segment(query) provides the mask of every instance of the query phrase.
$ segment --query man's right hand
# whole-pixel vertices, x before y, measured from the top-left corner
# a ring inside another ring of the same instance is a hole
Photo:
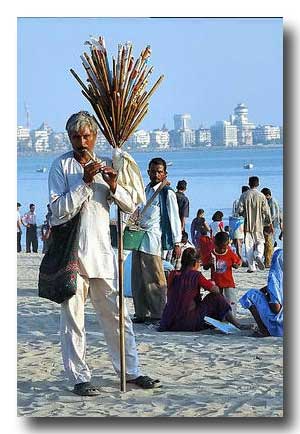
[[[93,180],[94,176],[99,172],[103,164],[104,163],[94,162],[84,166],[84,172],[83,179],[85,183],[90,184]]]

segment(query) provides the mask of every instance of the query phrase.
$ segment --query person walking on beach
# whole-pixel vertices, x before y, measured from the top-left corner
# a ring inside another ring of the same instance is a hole
[[[112,201],[116,202],[125,213],[132,213],[135,208],[131,195],[117,183],[117,173],[111,166],[111,161],[101,162],[93,162],[86,151],[93,152],[96,141],[98,127],[94,117],[87,112],[82,111],[72,115],[67,122],[66,127],[73,150],[62,155],[54,161],[49,173],[49,185],[50,205],[52,213],[51,220],[52,229],[59,225],[74,221],[74,217],[79,216],[77,249],[79,270],[76,294],[61,304],[61,344],[64,367],[69,378],[74,385],[73,393],[84,396],[92,396],[100,393],[99,388],[91,383],[91,372],[85,359],[86,349],[86,339],[84,315],[85,300],[89,296],[103,330],[114,369],[119,375],[120,369],[118,291],[117,284],[117,266],[115,254],[111,245],[109,225],[109,209]],[[142,388],[147,389],[159,386],[159,381],[146,376],[141,375],[132,323],[125,304],[125,341],[126,381]]]
[[[274,231],[273,234],[274,243],[274,247],[277,247],[278,242],[280,233],[282,229],[282,211],[277,200],[273,197],[272,196],[271,190],[268,188],[263,188],[261,191],[265,196],[267,200],[268,204],[270,208],[271,218]]]
[[[21,252],[21,243],[22,227],[22,223],[20,214],[19,210],[21,206],[21,205],[18,201],[17,204],[17,252]]]
[[[243,260],[243,256],[242,254],[244,241],[244,217],[240,216],[238,210],[240,198],[233,201],[232,212],[232,216],[229,217],[229,225],[231,229],[233,244],[236,250],[237,255]],[[249,186],[242,186],[241,194],[249,190]],[[243,265],[246,265],[244,261],[243,261]]]
[[[26,253],[31,253],[31,246],[34,253],[38,253],[38,246],[37,227],[36,214],[35,209],[35,205],[30,203],[29,208],[29,212],[28,212],[24,215],[22,219],[22,223],[26,226]]]
[[[154,158],[149,162],[148,171],[150,182],[145,189],[147,203],[159,188],[159,193],[147,208],[141,218],[140,225],[145,231],[140,247],[132,253],[132,266],[131,277],[132,291],[135,313],[133,320],[135,323],[156,322],[160,319],[166,302],[166,298],[167,286],[162,263],[163,251],[174,249],[174,254],[176,258],[180,257],[181,252],[180,245],[182,234],[182,227],[179,215],[177,201],[175,192],[166,184],[167,173],[166,168],[166,162],[161,158]],[[143,206],[138,210],[143,213]]]
[[[247,273],[252,273],[256,271],[256,264],[261,271],[265,268],[263,259],[264,251],[264,240],[263,227],[268,225],[272,228],[270,209],[264,195],[256,189],[259,185],[259,179],[257,176],[249,177],[249,185],[250,189],[242,194],[239,203],[239,214],[243,216],[245,220],[244,224],[245,238],[245,247],[248,265]]]
[[[188,219],[189,215],[189,200],[187,196],[186,197],[185,192],[187,188],[187,183],[185,180],[181,180],[179,181],[178,181],[176,189],[177,189],[176,193],[177,203],[178,203],[179,215],[181,222],[182,227],[182,231],[185,231],[185,222],[187,217]]]

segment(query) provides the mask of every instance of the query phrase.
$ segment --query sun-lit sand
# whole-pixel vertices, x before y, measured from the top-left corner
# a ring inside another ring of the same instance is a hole
[[[156,417],[283,417],[283,338],[251,338],[251,331],[244,330],[234,335],[225,335],[215,330],[209,330],[200,332],[158,333],[153,325],[134,325],[141,367],[144,373],[161,380],[163,388],[147,391],[129,385],[126,393],[120,393],[118,378],[113,369],[109,359],[103,335],[90,302],[86,303],[87,361],[93,373],[93,382],[101,387],[102,392],[99,396],[82,398],[72,393],[72,386],[66,379],[62,364],[59,339],[59,305],[37,297],[38,270],[42,255],[20,253],[18,257],[18,414],[22,416],[45,417],[106,417]],[[239,295],[249,288],[265,286],[268,271],[249,274],[243,268],[234,272]],[[238,306],[238,319],[244,324],[254,323],[249,312]],[[133,315],[132,298],[127,298],[128,308]]]

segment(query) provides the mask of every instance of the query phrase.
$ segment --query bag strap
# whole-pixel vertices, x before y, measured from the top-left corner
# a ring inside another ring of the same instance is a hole
[[[138,226],[147,209],[148,209],[154,200],[165,186],[169,184],[169,180],[165,179],[161,182],[161,184],[154,193],[148,200],[145,205],[139,216],[137,220],[132,221],[133,224]],[[128,223],[130,224],[130,220],[131,220],[129,217]]]

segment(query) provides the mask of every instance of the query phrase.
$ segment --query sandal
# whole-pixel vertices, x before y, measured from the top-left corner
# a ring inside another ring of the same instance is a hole
[[[127,380],[127,383],[134,384],[144,389],[148,389],[157,388],[161,387],[160,380],[156,379],[156,380],[153,379],[148,376],[140,376],[132,380]]]
[[[95,396],[100,394],[100,390],[89,382],[82,382],[84,383],[79,383],[74,386],[73,393],[74,393],[81,396]]]

